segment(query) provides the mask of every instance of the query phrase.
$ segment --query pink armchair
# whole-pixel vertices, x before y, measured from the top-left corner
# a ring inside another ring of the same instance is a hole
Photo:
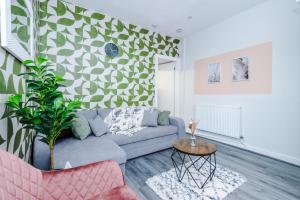
[[[38,170],[10,153],[0,150],[0,200],[107,200],[137,200],[138,198],[136,194],[127,186],[125,184],[121,170],[116,162],[112,161],[104,161],[70,169],[57,171],[48,171],[46,172]]]

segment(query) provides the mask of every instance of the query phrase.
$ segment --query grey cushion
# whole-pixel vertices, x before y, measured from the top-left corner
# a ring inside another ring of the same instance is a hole
[[[83,116],[87,119],[94,119],[97,115],[97,111],[96,109],[92,109],[92,110],[79,111],[76,113],[79,117],[79,115]]]
[[[97,110],[99,116],[100,115],[101,116],[103,120],[107,117],[112,110],[111,108],[101,108]]]
[[[90,128],[89,124],[87,120],[84,116],[80,115],[79,114],[77,120],[76,118],[72,125],[72,131],[74,136],[79,139],[82,140],[89,136],[91,133],[92,132]]]
[[[55,145],[54,150],[54,169],[63,169],[67,161],[69,161],[72,167],[76,167],[95,162],[106,160],[114,160],[120,164],[126,163],[126,154],[116,143],[111,140],[101,137],[97,137],[92,135],[85,139],[81,141],[74,138],[68,138],[59,140]]]
[[[168,125],[170,124],[169,119],[170,111],[161,111],[163,112],[159,112],[158,117],[158,124],[163,126]]]
[[[145,110],[144,113],[142,121],[142,126],[146,126],[155,127],[158,125],[158,115],[159,111],[157,110],[150,110],[152,111]]]
[[[154,138],[161,137],[168,135],[175,134],[177,133],[177,127],[175,126],[160,126],[156,127],[148,127],[141,130],[136,133],[132,136],[130,137],[123,135],[116,135],[108,133],[104,136],[114,141],[119,145],[122,145],[137,142]]]
[[[108,132],[108,126],[98,114],[95,119],[89,119],[88,121],[92,131],[95,136],[101,136],[106,133]]]

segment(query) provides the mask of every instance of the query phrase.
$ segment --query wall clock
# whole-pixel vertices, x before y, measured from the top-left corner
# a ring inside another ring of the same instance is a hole
[[[109,43],[105,45],[105,52],[107,56],[111,58],[116,58],[114,57],[118,56],[119,50],[117,45],[113,43]]]

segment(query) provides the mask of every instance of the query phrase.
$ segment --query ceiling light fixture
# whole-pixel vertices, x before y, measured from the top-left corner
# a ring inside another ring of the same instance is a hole
[[[180,33],[184,30],[181,28],[180,28],[176,29],[177,34],[178,33]]]

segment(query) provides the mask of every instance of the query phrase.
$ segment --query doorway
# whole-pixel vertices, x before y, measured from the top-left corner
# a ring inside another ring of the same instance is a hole
[[[166,110],[170,111],[172,116],[173,116],[177,115],[176,110],[176,68],[178,64],[178,59],[176,58],[157,55],[156,80],[156,93],[155,97],[156,101],[156,106],[161,110]]]

